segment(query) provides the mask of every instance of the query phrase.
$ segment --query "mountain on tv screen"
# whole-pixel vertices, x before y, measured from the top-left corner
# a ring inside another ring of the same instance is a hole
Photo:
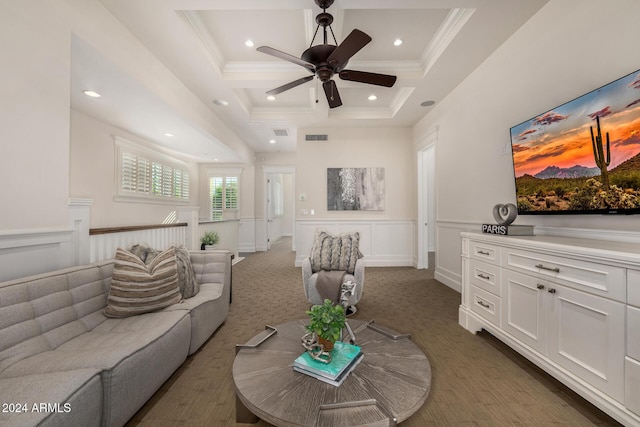
[[[511,141],[518,210],[518,214],[553,214],[612,213],[628,214],[640,212],[640,70],[639,70],[511,128]]]

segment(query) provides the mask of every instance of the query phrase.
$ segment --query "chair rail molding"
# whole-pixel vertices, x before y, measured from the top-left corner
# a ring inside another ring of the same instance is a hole
[[[74,234],[77,230],[72,227],[51,228],[0,231],[0,281],[10,280],[69,267],[73,265],[74,252],[73,245]]]

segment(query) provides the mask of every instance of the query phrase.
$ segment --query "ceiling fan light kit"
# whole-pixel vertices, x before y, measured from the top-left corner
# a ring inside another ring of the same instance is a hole
[[[335,81],[331,78],[336,74],[343,80],[351,81],[387,87],[391,87],[395,84],[396,76],[345,69],[350,58],[354,55],[372,40],[368,35],[356,28],[338,45],[331,27],[334,17],[325,10],[332,5],[334,0],[315,0],[315,3],[324,11],[316,16],[317,27],[316,32],[309,48],[303,52],[300,58],[267,46],[257,47],[259,51],[301,66],[313,75],[301,78],[267,92],[268,95],[276,95],[305,83],[316,77],[321,81],[330,108],[341,107],[342,103]],[[312,45],[321,26],[323,30],[323,44]],[[327,29],[332,33],[335,45],[329,44]]]

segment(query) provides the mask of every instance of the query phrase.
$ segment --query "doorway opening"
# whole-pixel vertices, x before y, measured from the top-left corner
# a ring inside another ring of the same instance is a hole
[[[417,267],[419,269],[435,268],[436,228],[435,170],[436,166],[435,156],[437,137],[437,132],[434,130],[425,137],[417,154],[417,159],[418,165],[417,170],[418,180],[417,184],[418,192],[418,224]]]
[[[264,208],[265,216],[264,239],[263,246],[268,251],[273,243],[279,241],[284,237],[291,237],[291,250],[295,252],[295,167],[265,167],[263,168],[264,178]],[[283,239],[285,242],[289,239]]]

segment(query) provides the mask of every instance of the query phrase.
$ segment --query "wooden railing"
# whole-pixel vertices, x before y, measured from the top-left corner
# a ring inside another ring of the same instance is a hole
[[[162,250],[172,245],[182,245],[186,244],[187,223],[174,223],[170,224],[163,224],[136,226],[108,227],[104,228],[94,228],[89,230],[90,250],[90,262],[102,261],[113,258],[118,247],[128,247],[134,244],[141,243],[145,243],[154,248]]]
[[[93,228],[89,230],[89,235],[111,234],[112,233],[129,232],[147,230],[165,228],[181,227],[185,227],[189,224],[185,223],[173,223],[171,224],[165,224],[133,226],[110,227],[100,228]]]

